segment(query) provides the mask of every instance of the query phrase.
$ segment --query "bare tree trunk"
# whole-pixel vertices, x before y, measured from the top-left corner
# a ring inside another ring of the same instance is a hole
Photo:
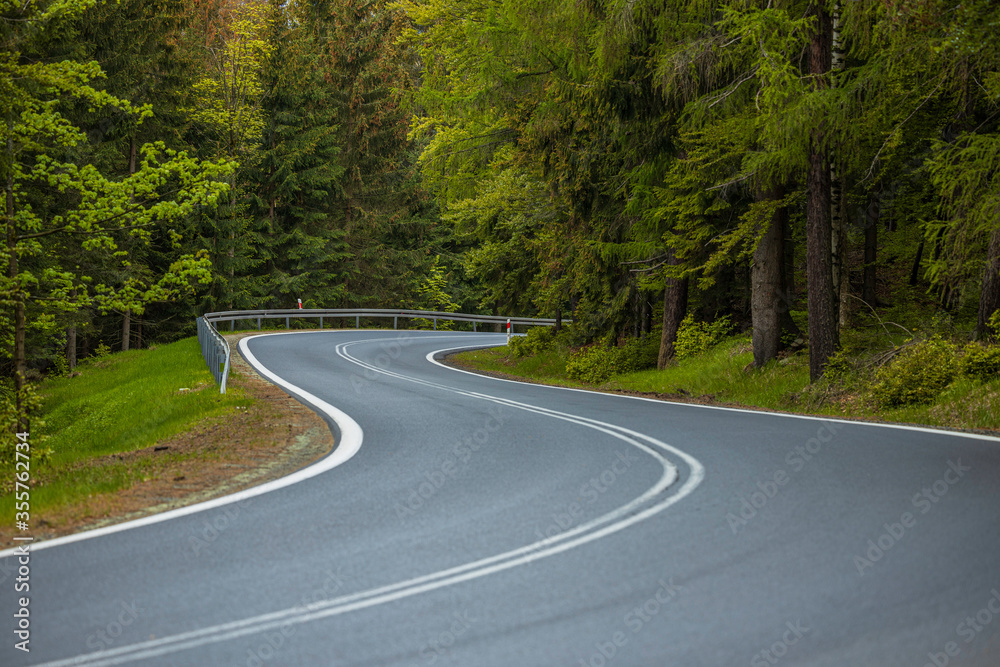
[[[66,354],[67,366],[69,370],[75,369],[77,362],[77,327],[75,323],[69,326],[67,330],[67,339]]]
[[[807,184],[808,194],[806,231],[807,235],[808,314],[810,361],[810,377],[813,382],[821,377],[828,362],[839,346],[839,334],[837,318],[838,294],[834,291],[831,261],[831,213],[830,168],[825,145],[825,129],[821,127],[814,131],[809,159],[810,165]],[[824,85],[821,78],[830,71],[832,21],[821,3],[812,7],[817,19],[817,28],[811,39],[809,51],[809,70],[817,79],[817,85]]]
[[[123,317],[122,334],[122,351],[128,351],[130,347],[131,327],[131,310],[126,310]]]
[[[67,331],[66,358],[68,370],[74,370],[77,364],[77,325],[75,321],[68,326]],[[74,289],[69,292],[70,298],[75,302],[78,292]]]
[[[992,232],[987,254],[986,263],[984,270],[979,306],[976,337],[980,339],[986,338],[993,334],[989,330],[987,323],[991,315],[1000,309],[1000,226]]]
[[[915,287],[918,283],[923,250],[925,245],[923,240],[921,240],[918,246],[912,266],[908,284]]]
[[[776,211],[768,223],[768,227],[755,249],[751,271],[751,310],[754,365],[759,368],[777,357],[781,345],[782,277],[782,269],[784,257],[783,246],[783,229],[782,210]],[[779,187],[768,195],[760,195],[761,199],[780,200],[783,196],[783,189]]]
[[[674,356],[674,346],[681,321],[685,318],[687,308],[688,286],[688,278],[677,278],[667,277],[664,295],[664,309],[662,333],[657,365],[658,369],[662,370]],[[668,265],[677,267],[680,263],[672,249],[669,252]]]

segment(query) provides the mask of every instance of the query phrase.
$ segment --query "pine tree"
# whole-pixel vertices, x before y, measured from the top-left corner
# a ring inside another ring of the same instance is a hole
[[[270,6],[269,35],[270,47],[261,73],[262,84],[268,92],[261,108],[266,119],[260,157],[250,177],[257,181],[256,215],[265,221],[268,262],[265,276],[269,307],[291,307],[299,297],[307,307],[330,307],[344,299],[343,264],[347,257],[343,229],[337,225],[334,202],[340,190],[343,169],[338,163],[340,150],[331,88],[324,79],[323,49],[327,36],[322,30],[324,24],[309,21],[310,16],[288,15],[282,3],[272,0]],[[294,11],[303,11],[302,6],[295,6]]]
[[[304,18],[314,29],[318,45],[323,46],[322,71],[340,152],[336,163],[341,172],[333,219],[341,229],[350,254],[345,266],[342,305],[357,305],[363,302],[379,303],[400,293],[408,267],[405,254],[390,244],[392,229],[402,218],[402,202],[396,189],[407,177],[407,116],[399,97],[407,81],[401,49],[397,44],[402,27],[401,17],[388,0],[321,0],[309,4]]]

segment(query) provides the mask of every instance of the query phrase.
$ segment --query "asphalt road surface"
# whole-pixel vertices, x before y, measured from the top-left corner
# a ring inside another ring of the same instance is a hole
[[[498,334],[342,331],[267,335],[246,340],[249,359],[329,418],[339,441],[334,454],[291,477],[250,492],[113,529],[33,545],[27,558],[8,551],[0,561],[4,624],[1,665],[419,665],[658,666],[664,665],[1000,666],[1000,441],[987,437],[676,404],[496,380],[444,367],[432,360],[441,350],[503,343]],[[30,654],[16,649],[19,597],[29,597]],[[29,592],[16,592],[19,559],[27,561]]]

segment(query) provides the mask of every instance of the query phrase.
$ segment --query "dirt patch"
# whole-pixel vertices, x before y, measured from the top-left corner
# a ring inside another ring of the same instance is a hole
[[[118,491],[90,496],[86,500],[33,516],[33,536],[38,541],[119,523],[222,496],[284,476],[304,467],[333,450],[334,440],[328,425],[314,412],[256,373],[236,351],[236,340],[250,334],[226,335],[233,350],[228,386],[241,388],[254,400],[246,407],[231,414],[205,421],[188,431],[140,450],[96,458],[37,482],[58,484],[59,477],[78,475],[87,468],[116,466],[137,477],[138,481]],[[0,530],[0,546],[13,546],[16,533],[11,527],[3,526]],[[202,390],[218,390],[214,385]]]

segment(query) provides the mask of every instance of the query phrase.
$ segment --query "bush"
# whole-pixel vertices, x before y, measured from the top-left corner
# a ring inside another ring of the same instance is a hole
[[[694,321],[693,314],[688,314],[684,319],[679,327],[674,347],[675,355],[678,360],[704,353],[719,343],[730,333],[732,326],[729,316],[721,317],[710,323],[698,322]]]
[[[656,366],[659,342],[654,336],[645,336],[638,339],[629,339],[622,347],[609,347],[606,340],[602,341],[571,354],[566,366],[567,375],[573,379],[595,384],[602,383],[613,375],[633,372]]]
[[[555,340],[554,328],[550,327],[535,326],[530,328],[525,336],[518,336],[512,337],[508,346],[509,348],[510,356],[517,358],[533,355],[551,348]]]
[[[605,381],[614,373],[613,362],[616,350],[601,342],[581,349],[571,354],[566,365],[566,373],[569,378],[586,382],[597,384]]]
[[[959,370],[959,362],[955,345],[936,335],[928,340],[914,344],[900,353],[892,363],[879,369],[876,374],[876,381],[872,388],[875,401],[882,407],[891,407],[930,402],[935,398],[957,377]]]
[[[975,343],[971,343],[965,347],[962,362],[962,374],[970,378],[985,382],[1000,377],[1000,346],[987,346]]]

